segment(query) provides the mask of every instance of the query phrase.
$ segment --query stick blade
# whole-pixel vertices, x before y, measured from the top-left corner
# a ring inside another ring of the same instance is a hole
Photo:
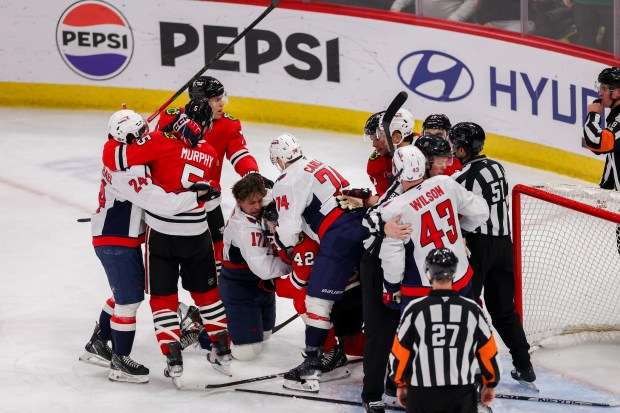
[[[392,142],[391,135],[391,131],[389,130],[389,126],[393,119],[396,113],[402,106],[406,101],[408,97],[407,92],[402,91],[397,94],[388,107],[384,115],[382,124],[391,153],[394,154],[395,149]]]

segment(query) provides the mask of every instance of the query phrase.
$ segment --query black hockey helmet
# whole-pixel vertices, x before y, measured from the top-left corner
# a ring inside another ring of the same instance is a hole
[[[431,281],[436,280],[452,280],[457,269],[458,259],[453,251],[447,248],[437,248],[430,251],[425,260],[425,269],[427,276]]]
[[[223,85],[220,81],[213,77],[207,76],[201,76],[200,78],[194,79],[189,87],[189,95],[190,99],[200,98],[207,99],[225,94],[225,90]]]
[[[371,115],[367,120],[364,127],[364,137],[368,139],[371,135],[375,135],[380,123],[380,120],[385,111],[381,111]]]
[[[608,67],[603,70],[598,76],[598,83],[609,85],[611,89],[615,87],[620,87],[620,67]]]
[[[485,136],[485,132],[478,124],[471,122],[462,122],[453,126],[450,130],[448,135],[449,139],[456,149],[463,148],[469,156],[474,156],[480,153],[484,146]]]
[[[428,160],[432,163],[432,158],[436,156],[444,156],[448,157],[452,155],[452,149],[448,141],[437,135],[428,134],[420,137],[415,141],[414,145],[419,148]]]
[[[193,98],[186,104],[185,109],[185,113],[188,117],[190,119],[199,124],[203,128],[203,132],[211,130],[213,123],[213,111],[207,99],[201,98]]]
[[[442,114],[430,114],[424,121],[422,126],[422,130],[433,129],[445,130],[447,132],[449,131],[452,125],[449,119],[446,115]]]
[[[278,213],[275,200],[270,201],[264,208],[263,206],[263,211],[262,218],[268,222],[277,223],[278,219]]]

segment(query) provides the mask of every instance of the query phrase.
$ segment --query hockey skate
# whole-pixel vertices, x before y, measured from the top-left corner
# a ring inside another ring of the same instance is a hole
[[[132,383],[148,383],[149,379],[148,377],[149,369],[133,360],[128,356],[120,356],[114,353],[112,359],[110,366],[109,380],[112,381]]]
[[[90,364],[106,367],[110,367],[110,363],[112,359],[112,350],[108,345],[106,340],[103,340],[100,335],[101,329],[98,323],[97,323],[89,342],[85,346],[85,351],[79,358],[80,361]]]
[[[348,366],[348,360],[345,353],[343,344],[338,344],[329,351],[324,353],[321,358],[321,375],[320,382],[326,382],[348,377],[351,375]]]
[[[374,402],[363,402],[364,411],[367,413],[385,413],[385,407],[382,401],[376,401]]]
[[[232,376],[231,369],[231,364],[232,360],[230,347],[228,341],[228,335],[227,331],[223,331],[215,335],[216,341],[212,341],[212,347],[211,352],[207,354],[207,359],[215,370],[228,376]]]
[[[184,303],[180,303],[178,309],[178,314],[181,321],[180,325],[181,327],[181,334],[180,339],[181,347],[182,351],[191,346],[198,347],[199,345],[199,335],[204,329],[198,308],[194,306],[188,306]]]
[[[167,366],[164,372],[165,377],[173,378],[173,379],[180,377],[183,373],[183,362],[181,350],[181,346],[179,342],[172,342],[167,344],[168,351],[166,355],[166,362]]]
[[[523,385],[534,391],[538,392],[539,390],[535,384],[536,376],[532,365],[528,367],[523,369],[515,368],[511,371],[511,377],[518,382]]]
[[[321,357],[317,354],[311,354],[309,353],[301,364],[297,367],[284,374],[284,380],[283,387],[294,390],[298,390],[308,392],[319,392],[319,383],[321,379],[321,370],[322,366],[321,361]]]
[[[397,395],[397,388],[395,383],[388,377],[386,377],[385,386],[385,391],[383,397],[383,402],[385,406],[400,406]]]

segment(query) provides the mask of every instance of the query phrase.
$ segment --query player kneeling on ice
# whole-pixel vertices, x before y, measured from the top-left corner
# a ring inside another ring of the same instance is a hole
[[[438,248],[430,251],[425,260],[425,277],[433,286],[427,297],[412,301],[404,309],[392,349],[389,374],[399,388],[397,392],[400,403],[408,412],[475,413],[477,409],[477,396],[474,373],[478,364],[482,374],[483,387],[481,395],[481,405],[488,406],[495,396],[495,388],[499,381],[499,371],[497,361],[497,347],[488,321],[475,301],[463,297],[452,287],[459,260],[449,248]]]
[[[223,263],[219,283],[219,291],[227,316],[232,355],[237,360],[252,360],[261,352],[262,342],[268,339],[275,324],[276,314],[276,306],[275,295],[268,281],[285,275],[291,271],[291,267],[280,260],[273,250],[268,235],[264,233],[261,218],[263,205],[272,200],[259,174],[250,174],[235,183],[232,189],[232,193],[236,200],[236,204],[225,227],[224,234]]]
[[[339,208],[334,194],[349,186],[348,181],[334,168],[318,160],[304,156],[299,139],[287,133],[273,140],[270,146],[270,160],[282,173],[276,182],[272,191],[279,215],[276,236],[283,248],[291,248],[296,245],[302,232],[319,241],[319,249],[308,282],[305,304],[307,309],[305,318],[306,326],[305,342],[306,346],[306,359],[301,364],[284,375],[284,386],[291,389],[315,392],[319,390],[319,382],[322,374],[321,358],[331,325],[330,316],[334,302],[341,300],[353,270],[359,263],[363,250],[363,241],[369,234],[362,224],[364,210],[346,212]]]

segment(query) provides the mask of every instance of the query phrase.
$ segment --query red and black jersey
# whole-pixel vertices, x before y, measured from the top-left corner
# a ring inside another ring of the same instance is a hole
[[[211,131],[204,133],[203,137],[216,151],[219,164],[214,171],[214,180],[220,181],[221,174],[224,156],[230,161],[237,173],[241,176],[253,171],[258,172],[258,165],[255,159],[248,151],[243,134],[241,123],[237,118],[225,113],[220,119],[214,119]],[[161,115],[155,130],[162,130],[172,122],[179,112],[183,112],[184,108],[169,108]]]
[[[451,176],[456,172],[463,170],[461,162],[456,158],[453,158],[453,162],[452,165],[446,167],[446,168],[443,174],[449,176]]]
[[[215,171],[220,165],[216,152],[208,143],[203,143],[194,148],[187,147],[176,134],[154,131],[130,145],[125,145],[114,141],[104,147],[103,160],[104,165],[114,171],[122,170],[134,165],[149,165],[152,181],[168,192],[180,193],[191,187],[196,181],[211,181],[211,187],[220,185],[215,179]],[[197,208],[191,211],[171,217],[165,217],[146,211],[145,222],[159,232],[171,235],[198,235],[207,230],[206,212],[220,204],[218,198],[207,203],[201,202]]]
[[[376,150],[369,157],[367,165],[367,173],[371,181],[375,187],[376,194],[380,196],[384,194],[389,186],[392,173],[392,158],[389,156],[380,156]]]

